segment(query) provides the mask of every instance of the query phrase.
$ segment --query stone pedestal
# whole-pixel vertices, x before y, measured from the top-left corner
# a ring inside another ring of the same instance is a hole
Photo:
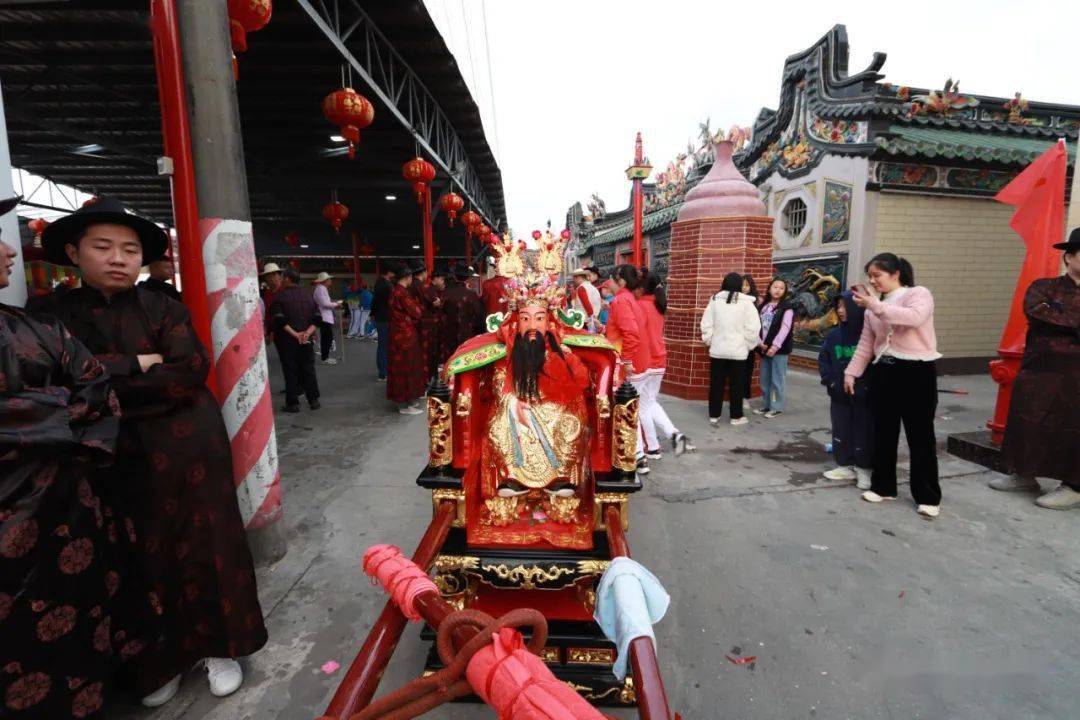
[[[709,354],[701,339],[699,325],[704,310],[712,296],[719,292],[723,278],[729,271],[752,275],[759,289],[764,289],[772,275],[773,220],[769,218],[754,186],[744,179],[731,162],[732,144],[726,141],[716,144],[716,161],[707,176],[689,193],[677,220],[671,225],[670,261],[667,285],[668,307],[665,322],[668,362],[661,392],[688,399],[707,399],[709,388]],[[761,394],[757,380],[759,363],[755,363],[752,395]]]

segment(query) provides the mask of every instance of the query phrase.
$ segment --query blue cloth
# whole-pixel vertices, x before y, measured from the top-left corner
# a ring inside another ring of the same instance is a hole
[[[596,590],[596,606],[594,617],[607,638],[616,645],[618,653],[612,672],[621,680],[627,675],[628,652],[631,641],[639,637],[649,637],[655,647],[656,642],[652,626],[663,618],[670,603],[670,597],[658,579],[642,565],[627,557],[615,557],[601,578]]]
[[[366,309],[370,309],[373,301],[373,294],[371,290],[364,288],[359,292],[360,302],[360,307]]]
[[[762,355],[760,371],[760,383],[763,395],[763,410],[768,411],[782,412],[786,407],[786,375],[789,355],[777,354],[771,357]]]

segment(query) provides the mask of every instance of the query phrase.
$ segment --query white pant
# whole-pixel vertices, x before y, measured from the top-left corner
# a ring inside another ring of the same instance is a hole
[[[352,337],[364,334],[364,328],[371,310],[365,308],[358,308],[352,313],[350,327],[347,336]]]
[[[631,377],[631,382],[637,389],[642,398],[639,407],[639,425],[641,429],[639,433],[639,448],[642,441],[647,449],[660,449],[659,437],[669,438],[678,431],[658,400],[665,369],[654,369],[642,374],[643,381],[640,386]]]

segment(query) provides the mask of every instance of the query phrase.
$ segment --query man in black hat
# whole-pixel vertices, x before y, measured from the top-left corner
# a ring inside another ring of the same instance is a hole
[[[171,283],[174,278],[174,267],[171,253],[167,251],[165,255],[148,263],[147,268],[150,276],[138,285],[152,291],[159,292],[177,301],[182,300],[179,292]]]
[[[49,225],[41,239],[48,262],[79,267],[84,286],[43,300],[109,372],[122,410],[115,474],[118,487],[124,488],[123,500],[136,525],[138,565],[158,598],[164,629],[160,639],[145,649],[134,669],[134,681],[147,707],[161,705],[175,695],[182,675],[198,662],[206,668],[212,692],[221,697],[238,689],[243,675],[235,658],[253,653],[265,644],[267,636],[257,595],[252,560],[236,496],[229,439],[218,404],[205,385],[211,359],[194,332],[186,307],[162,294],[135,287],[144,257],[161,258],[167,245],[166,233],[151,221],[129,213],[113,198],[100,199]]]
[[[1072,231],[1068,242],[1055,244],[1054,248],[1062,250],[1065,273],[1058,277],[1035,280],[1026,291],[1023,306],[1029,323],[1021,369],[1014,383],[1002,451],[1003,460],[1014,474],[990,482],[990,488],[1005,491],[1040,491],[1037,476],[1061,481],[1059,488],[1038,497],[1034,503],[1043,508],[1064,510],[1080,507],[1080,359],[1080,227]]]
[[[436,369],[440,335],[439,324],[442,301],[438,293],[427,283],[428,271],[426,264],[419,260],[412,263],[413,278],[411,289],[422,310],[418,326],[422,357],[424,362],[426,383],[434,374]]]
[[[458,265],[453,268],[452,277],[443,296],[441,334],[439,363],[444,364],[457,348],[468,339],[484,332],[484,308],[479,296],[465,284],[473,274],[472,268],[462,265]]]

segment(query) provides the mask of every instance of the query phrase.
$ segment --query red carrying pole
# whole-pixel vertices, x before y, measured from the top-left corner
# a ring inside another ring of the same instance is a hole
[[[367,706],[376,692],[380,680],[408,622],[392,599],[387,602],[334,695],[323,717],[345,719]],[[432,520],[412,557],[412,561],[422,568],[427,569],[441,550],[446,540],[457,507],[453,501],[443,501],[439,505]]]
[[[175,0],[151,0],[150,12],[159,100],[161,111],[164,153],[172,160],[173,170],[171,181],[172,205],[177,236],[183,301],[189,310],[193,327],[199,339],[208,350],[213,348],[202,248],[190,134],[187,99],[182,64]],[[211,390],[216,390],[215,373],[209,372],[207,383]]]
[[[638,704],[639,717],[643,720],[671,720],[671,715],[653,644],[649,637],[642,637],[632,640],[630,646],[630,658]],[[630,558],[630,551],[622,528],[620,511],[615,505],[607,505],[604,515],[612,558],[622,556]]]

